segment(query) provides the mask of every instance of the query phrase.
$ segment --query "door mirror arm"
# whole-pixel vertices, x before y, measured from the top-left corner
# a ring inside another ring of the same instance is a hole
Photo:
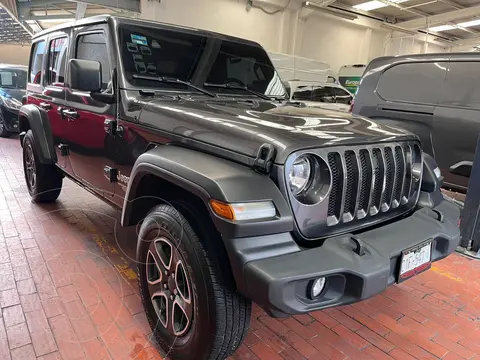
[[[116,102],[116,98],[115,94],[111,94],[99,92],[91,92],[90,94],[91,98],[99,102],[105,103],[108,104],[115,104]]]

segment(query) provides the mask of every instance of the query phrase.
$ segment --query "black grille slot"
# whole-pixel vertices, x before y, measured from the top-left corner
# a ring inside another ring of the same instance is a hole
[[[394,181],[395,171],[395,164],[391,147],[386,147],[384,152],[385,158],[385,189],[383,193],[382,200],[382,211],[387,211],[390,207],[392,199]]]
[[[374,209],[371,208],[371,214],[375,214],[379,211],[381,198],[382,197],[384,177],[384,170],[383,157],[380,149],[377,148],[372,151],[373,178],[373,186],[372,201],[371,205]]]
[[[354,151],[346,151],[345,154],[345,158],[346,172],[347,178],[345,195],[344,206],[344,213],[347,213],[351,215],[350,219],[354,218],[357,198],[359,176],[358,171],[358,166],[356,156]]]
[[[368,150],[362,149],[359,153],[361,170],[361,174],[362,180],[360,188],[359,201],[358,210],[368,213],[369,200],[370,196],[372,180],[372,166]]]
[[[402,189],[405,177],[405,164],[402,149],[400,146],[395,146],[395,161],[396,165],[395,172],[395,181],[393,193],[393,207],[397,207],[401,201]]]
[[[409,200],[408,199],[410,195],[410,189],[412,181],[412,154],[410,146],[406,145],[405,147],[404,145],[404,153],[406,168],[406,176],[402,193],[404,198],[402,199],[404,203],[405,202]]]
[[[328,153],[328,162],[331,170],[332,178],[332,186],[329,198],[328,216],[334,216],[339,219],[341,208],[342,203],[343,183],[344,177],[342,164],[340,154],[338,153]]]

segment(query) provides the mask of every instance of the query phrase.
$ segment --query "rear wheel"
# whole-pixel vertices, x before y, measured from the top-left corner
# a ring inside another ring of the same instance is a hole
[[[157,341],[170,359],[223,360],[238,347],[249,326],[251,307],[250,301],[244,298],[234,290],[233,278],[225,271],[221,271],[220,262],[229,260],[219,258],[215,248],[207,245],[208,239],[200,239],[187,221],[174,207],[167,205],[158,205],[150,212],[140,228],[137,252],[140,291],[150,325]]]
[[[57,199],[61,191],[63,179],[61,174],[53,164],[43,164],[39,161],[34,137],[32,131],[28,129],[23,141],[23,161],[26,184],[30,195],[35,202],[52,202]]]

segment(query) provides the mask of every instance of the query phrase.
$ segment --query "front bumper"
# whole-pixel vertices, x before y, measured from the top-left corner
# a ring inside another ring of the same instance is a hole
[[[4,106],[1,106],[0,110],[4,125],[7,131],[14,132],[18,132],[19,130],[18,126],[19,126],[18,118],[19,112],[18,110],[11,109]]]
[[[238,289],[247,297],[251,299],[273,315],[293,314],[304,313],[329,307],[353,303],[373,296],[383,291],[388,286],[396,282],[399,271],[402,251],[432,240],[432,261],[440,260],[455,251],[460,239],[458,224],[460,213],[458,206],[445,200],[434,208],[421,208],[409,216],[393,222],[382,224],[370,230],[353,235],[347,234],[326,239],[322,246],[310,249],[299,248],[289,233],[251,238],[232,239],[227,247]],[[327,277],[327,287],[322,295],[316,300],[312,300],[307,297],[307,291],[310,281],[320,277]],[[362,257],[355,252],[356,247],[351,237],[358,239],[364,245],[365,253]]]

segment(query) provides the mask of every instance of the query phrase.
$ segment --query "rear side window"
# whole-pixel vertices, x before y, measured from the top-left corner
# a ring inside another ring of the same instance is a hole
[[[50,43],[48,59],[48,66],[47,79],[46,83],[49,85],[64,86],[68,43],[68,37],[53,39]]]
[[[448,64],[447,62],[426,62],[424,63],[409,63],[396,65],[386,70],[381,76],[377,86],[377,92],[383,99],[387,100],[412,103],[427,104],[437,104],[440,94],[442,86],[444,82]]]
[[[445,84],[440,101],[441,105],[446,105],[467,107],[480,108],[480,62],[451,62],[449,65],[449,71],[447,72]]]
[[[313,101],[327,103],[333,103],[335,98],[335,94],[333,88],[328,86],[321,86],[317,87],[314,87],[313,96]]]
[[[307,101],[311,101],[312,99],[312,86],[300,86],[296,88],[294,93],[292,97],[293,100]]]
[[[102,66],[102,80],[103,84],[102,89],[103,90],[107,89],[108,84],[111,80],[110,65],[110,60],[108,54],[106,41],[106,37],[104,33],[95,33],[91,34],[87,34],[78,36],[77,40],[76,57],[78,59],[96,61],[100,62]]]
[[[345,90],[341,88],[334,88],[335,96],[335,102],[337,103],[346,104],[350,104],[353,98],[352,95]]]
[[[31,54],[29,74],[29,83],[40,84],[41,80],[42,69],[43,59],[45,52],[45,41],[41,41],[33,44]]]

